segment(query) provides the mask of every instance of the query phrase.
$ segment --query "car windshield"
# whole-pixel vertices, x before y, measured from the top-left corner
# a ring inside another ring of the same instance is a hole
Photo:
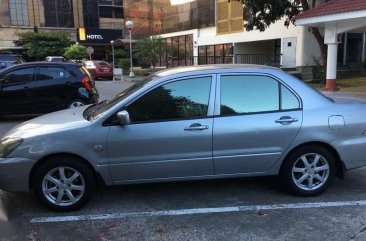
[[[103,66],[110,66],[107,62],[101,61],[96,63],[98,64],[96,65]]]
[[[153,74],[149,76],[145,79],[137,83],[125,90],[116,95],[113,99],[109,100],[105,100],[96,104],[93,105],[84,110],[83,115],[85,119],[90,120],[94,120],[96,119],[105,112],[112,108],[122,100],[131,95],[131,94],[145,86],[148,83],[153,80],[157,79],[157,76]]]

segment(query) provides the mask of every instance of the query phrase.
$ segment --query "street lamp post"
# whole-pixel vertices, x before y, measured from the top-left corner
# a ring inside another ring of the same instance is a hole
[[[113,73],[113,83],[115,81],[115,77],[114,73],[115,63],[114,48],[114,41],[112,40],[110,41],[112,48],[112,59]]]
[[[133,26],[133,22],[132,21],[128,21],[126,22],[126,26],[129,30],[130,50],[130,64],[131,64],[130,68],[130,72],[129,77],[135,77],[133,70],[133,64],[132,59],[133,61],[132,54],[132,43],[131,30]]]

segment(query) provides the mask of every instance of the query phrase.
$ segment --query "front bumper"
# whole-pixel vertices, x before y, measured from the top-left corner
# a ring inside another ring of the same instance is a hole
[[[2,190],[16,192],[29,192],[29,176],[32,168],[36,161],[25,158],[0,158],[0,189]]]

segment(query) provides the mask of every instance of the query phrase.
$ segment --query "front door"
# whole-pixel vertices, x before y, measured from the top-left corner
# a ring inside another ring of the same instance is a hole
[[[0,75],[0,114],[21,114],[32,113],[31,110],[34,104],[33,79],[34,81],[34,67],[28,67],[24,68],[20,68],[6,72]]]
[[[213,117],[209,110],[213,76],[200,76],[168,82],[155,88],[144,94],[135,101],[127,105],[124,109],[128,111],[132,123],[124,126],[112,126],[107,137],[107,149],[111,175],[114,182],[123,182],[160,179],[178,179],[188,177],[195,177],[207,175],[213,175],[212,144]]]
[[[295,68],[296,66],[296,53],[297,39],[296,37],[292,37],[290,38],[283,38],[282,41],[282,49],[281,62],[282,68]]]
[[[293,141],[300,129],[302,121],[302,114],[301,105],[298,97],[285,86],[278,81],[268,76],[242,75],[229,75],[220,77],[220,96],[217,103],[217,115],[214,120],[213,151],[215,170],[216,174],[234,174],[257,173],[264,172],[268,170],[277,162]]]

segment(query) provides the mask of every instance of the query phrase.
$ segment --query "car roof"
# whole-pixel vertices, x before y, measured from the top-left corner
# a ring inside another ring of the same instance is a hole
[[[24,67],[37,65],[38,66],[46,65],[48,66],[53,65],[58,66],[62,65],[71,66],[81,66],[81,65],[77,63],[67,62],[26,62],[28,63],[17,64],[16,67]]]
[[[181,73],[199,71],[212,70],[216,71],[223,70],[272,70],[277,70],[279,69],[274,67],[261,65],[238,64],[213,64],[211,65],[201,65],[197,66],[179,67],[163,70],[156,73],[157,76],[164,77],[170,75],[178,74]]]

